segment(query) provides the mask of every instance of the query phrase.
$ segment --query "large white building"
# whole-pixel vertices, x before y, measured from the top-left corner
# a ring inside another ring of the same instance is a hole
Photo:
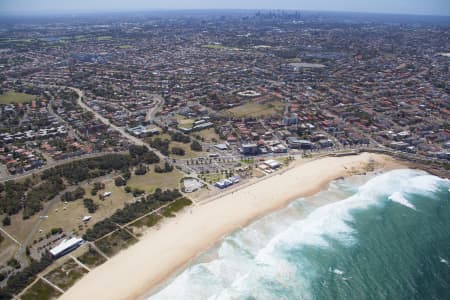
[[[60,257],[74,250],[84,243],[84,240],[80,238],[74,237],[72,238],[63,240],[60,244],[50,250],[50,254],[55,258]]]

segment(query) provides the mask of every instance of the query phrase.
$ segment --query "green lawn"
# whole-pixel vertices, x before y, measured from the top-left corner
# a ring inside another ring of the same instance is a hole
[[[28,94],[23,93],[19,93],[11,91],[8,91],[0,96],[0,104],[4,104],[21,103],[28,103],[35,99],[37,97],[36,96]]]
[[[175,217],[175,213],[179,211],[185,207],[191,205],[192,203],[193,202],[189,199],[185,198],[182,198],[177,200],[165,208],[164,208],[162,213],[164,217]]]
[[[172,141],[170,144],[170,150],[175,147],[183,149],[185,151],[185,155],[181,156],[170,153],[170,157],[173,158],[178,159],[189,158],[193,158],[200,157],[205,155],[205,152],[203,151],[198,152],[196,151],[191,150],[190,145],[192,144],[190,143],[186,143],[176,142]]]
[[[28,43],[33,42],[33,39],[11,39],[7,38],[5,39],[0,39],[0,42],[3,43],[8,43],[12,42],[17,43]]]
[[[208,173],[210,174],[205,174],[199,175],[200,178],[206,182],[211,183],[209,184],[213,184],[216,182],[227,178],[226,174],[224,173]]]
[[[97,39],[99,41],[103,41],[110,40],[114,37],[110,36],[98,36]]]
[[[199,136],[205,140],[205,142],[213,142],[214,139],[214,142],[218,142],[221,140],[219,135],[215,133],[215,129],[214,128],[210,128],[197,132],[193,133],[193,136]]]
[[[137,188],[146,191],[147,193],[151,193],[157,188],[161,188],[162,190],[169,189],[179,189],[179,184],[182,177],[183,179],[183,174],[176,170],[172,172],[168,173],[155,173],[151,165],[150,170],[147,174],[141,176],[133,175],[131,179],[128,181],[128,185],[133,188]]]
[[[236,117],[263,117],[273,115],[278,113],[282,113],[284,109],[284,104],[280,101],[272,101],[263,104],[250,102],[240,106],[235,107],[226,111],[226,113],[230,114]]]
[[[178,114],[176,118],[179,124],[179,127],[192,128],[195,121],[194,119],[187,118],[183,116],[179,115]]]

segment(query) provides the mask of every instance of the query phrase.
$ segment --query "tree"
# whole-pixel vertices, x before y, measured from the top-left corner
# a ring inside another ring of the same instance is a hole
[[[98,191],[103,189],[105,188],[105,184],[100,182],[95,182],[93,187],[91,191],[91,195],[94,196],[96,195]]]
[[[141,164],[136,168],[135,173],[135,175],[142,176],[140,175],[145,175],[147,172],[147,167],[145,165]]]
[[[119,176],[120,177],[115,178],[115,185],[119,187],[121,186],[125,186],[127,183],[127,181],[123,179],[123,178]]]
[[[20,269],[21,266],[19,262],[14,258],[10,259],[7,263],[7,265],[16,269]]]
[[[190,137],[182,133],[178,132],[175,132],[171,134],[171,138],[173,142],[174,141],[184,143],[189,143],[191,141]]]
[[[171,151],[173,153],[171,154],[182,156],[186,155],[185,154],[185,150],[181,148],[177,147],[173,147]]]
[[[11,225],[11,220],[9,216],[5,216],[2,222],[4,226],[8,226]]]
[[[50,232],[52,236],[53,235],[59,234],[63,232],[62,228],[58,227],[59,228],[52,228]]]
[[[133,191],[133,196],[136,197],[140,196],[146,193],[145,192],[145,191],[141,189],[137,188],[134,188]]]
[[[131,177],[131,173],[127,168],[127,170],[123,172],[122,176],[124,180],[129,180]]]
[[[164,167],[163,169],[160,165],[155,165],[154,170],[157,173],[168,173],[173,171],[173,164],[172,166],[169,162],[165,162]]]
[[[86,207],[89,213],[96,213],[94,212],[98,209],[99,205],[93,202],[93,200],[89,198],[87,198],[83,200],[83,203],[85,207]]]
[[[190,146],[191,150],[198,152],[202,151],[203,150],[201,145],[198,141],[194,140],[193,140]]]
[[[158,137],[150,141],[150,145],[154,148],[158,149],[162,154],[167,156],[169,153],[169,147],[170,141],[166,139],[162,140],[162,139]],[[156,162],[159,162],[159,158],[158,161]]]
[[[64,201],[68,201],[68,202],[77,200],[82,198],[85,194],[85,190],[81,187],[77,187],[74,191],[70,192],[66,192],[61,196],[61,200]]]
[[[50,254],[44,254],[39,262],[31,259],[29,266],[18,272],[16,272],[9,276],[8,281],[5,287],[0,290],[0,299],[9,299],[13,298],[12,294],[17,294],[21,290],[25,288],[28,285],[35,279],[37,274],[41,272],[53,262],[53,259]]]

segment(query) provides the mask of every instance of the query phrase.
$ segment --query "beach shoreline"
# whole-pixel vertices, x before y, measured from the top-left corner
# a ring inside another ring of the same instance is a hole
[[[279,173],[219,197],[214,196],[212,200],[207,200],[188,208],[175,218],[164,222],[158,230],[150,229],[138,243],[124,250],[107,262],[93,270],[62,295],[60,299],[75,299],[88,298],[93,295],[98,299],[134,299],[147,297],[156,291],[200,254],[215,245],[224,237],[269,213],[283,208],[296,199],[313,195],[324,189],[330,182],[339,178],[366,173],[370,164],[376,170],[389,170],[408,167],[405,163],[399,162],[388,156],[376,154],[363,153],[358,155],[339,157],[328,157],[306,162],[296,162],[289,168]]]

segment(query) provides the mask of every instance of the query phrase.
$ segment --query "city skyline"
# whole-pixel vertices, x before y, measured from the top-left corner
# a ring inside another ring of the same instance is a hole
[[[370,1],[345,0],[337,2],[328,0],[306,1],[294,1],[288,0],[274,1],[264,0],[260,1],[250,0],[245,2],[236,0],[222,1],[215,1],[197,0],[185,1],[173,0],[159,1],[131,0],[126,2],[117,0],[108,1],[104,0],[96,0],[94,1],[82,0],[75,2],[65,2],[53,0],[44,0],[38,2],[27,0],[7,0],[0,2],[0,12],[4,14],[13,13],[17,14],[24,13],[36,13],[57,12],[62,13],[83,12],[127,11],[163,9],[164,10],[177,9],[181,10],[194,9],[257,9],[268,10],[272,9],[295,10],[330,11],[364,12],[371,13],[407,14],[426,15],[437,15],[450,16],[450,5],[448,1],[442,0],[423,1],[419,0],[400,0],[393,2],[386,0],[381,0],[376,2]]]

